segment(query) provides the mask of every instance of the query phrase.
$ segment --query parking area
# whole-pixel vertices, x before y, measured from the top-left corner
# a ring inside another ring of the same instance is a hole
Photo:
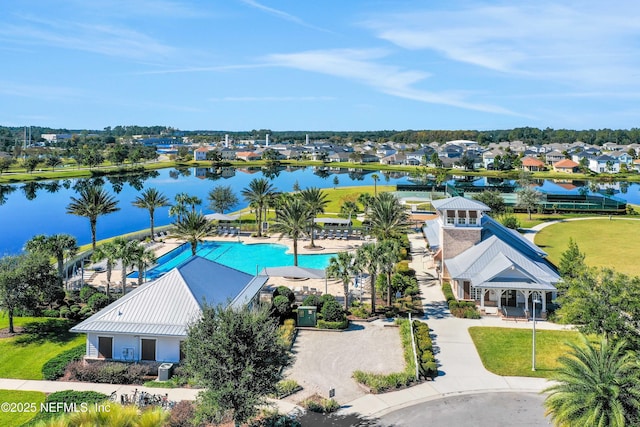
[[[335,389],[335,399],[342,404],[362,396],[367,393],[350,377],[354,371],[359,370],[381,373],[401,372],[404,368],[403,352],[398,328],[386,326],[393,323],[378,319],[375,322],[351,325],[349,329],[343,332],[335,332],[308,330],[300,330],[293,347],[295,359],[293,366],[285,372],[285,377],[296,380],[304,389],[286,399],[295,403],[315,393],[328,398],[329,389]]]

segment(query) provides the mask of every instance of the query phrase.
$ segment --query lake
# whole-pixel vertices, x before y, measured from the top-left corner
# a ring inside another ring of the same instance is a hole
[[[307,187],[334,188],[333,178],[338,176],[339,186],[373,185],[372,173],[378,173],[378,185],[408,183],[406,174],[400,173],[387,174],[378,171],[320,170],[313,168],[274,169],[263,171],[259,168],[241,169],[225,168],[214,173],[205,168],[190,168],[181,170],[165,169],[129,176],[63,180],[0,186],[0,254],[11,254],[20,252],[26,241],[37,234],[67,233],[75,236],[80,245],[90,243],[91,239],[88,219],[66,214],[66,207],[79,186],[95,182],[104,184],[104,188],[113,194],[119,202],[120,211],[97,218],[97,240],[149,228],[148,210],[133,207],[131,203],[144,188],[155,187],[172,201],[176,194],[184,192],[202,199],[204,203],[200,207],[204,213],[209,213],[207,195],[212,188],[219,185],[231,186],[240,201],[233,209],[241,209],[247,206],[240,193],[254,178],[267,177],[278,191],[286,192],[292,191],[296,182],[303,189]],[[173,220],[168,214],[168,207],[155,210],[155,226],[170,224]]]
[[[334,188],[333,178],[338,176],[339,186],[373,185],[372,173],[379,176],[378,184],[408,184],[412,182],[406,173],[393,173],[378,171],[359,171],[343,169],[313,168],[282,168],[263,170],[259,168],[222,168],[215,171],[205,168],[167,169],[123,176],[39,182],[11,185],[0,185],[0,254],[20,253],[26,241],[37,234],[67,233],[76,236],[80,245],[91,242],[88,219],[66,214],[66,207],[78,187],[92,183],[104,184],[104,188],[111,192],[119,202],[120,211],[98,218],[97,235],[98,240],[149,228],[148,211],[131,206],[131,202],[146,188],[155,187],[172,200],[176,194],[183,192],[197,196],[203,200],[202,211],[209,214],[207,193],[217,185],[230,185],[240,201],[234,209],[245,208],[246,204],[239,193],[255,178],[267,177],[277,190],[284,192],[292,191],[296,182],[303,189],[309,187]],[[640,184],[613,181],[612,183],[598,183],[598,192],[640,205]],[[547,180],[537,182],[544,192],[577,192],[588,183],[584,181],[555,182]],[[462,181],[449,181],[457,185],[486,186],[500,186],[514,183],[483,177],[473,177]],[[168,207],[156,210],[155,225],[169,225],[173,220],[168,214]]]

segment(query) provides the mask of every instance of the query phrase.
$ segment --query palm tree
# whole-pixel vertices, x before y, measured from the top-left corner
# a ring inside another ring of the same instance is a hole
[[[356,262],[360,267],[368,272],[370,277],[371,291],[371,306],[372,314],[374,314],[376,310],[376,282],[378,273],[381,269],[382,265],[381,266],[382,255],[380,249],[380,245],[378,244],[369,243],[359,247],[356,252]]]
[[[381,272],[386,273],[387,283],[387,305],[391,307],[392,275],[395,265],[400,259],[399,253],[400,251],[400,246],[396,240],[384,240],[379,243],[379,255],[378,259],[380,260]]]
[[[556,383],[544,391],[550,393],[544,402],[548,413],[557,425],[608,426],[638,425],[638,412],[640,408],[640,389],[638,382],[640,371],[635,354],[626,350],[626,341],[610,342],[604,337],[599,344],[590,342],[583,335],[581,346],[570,342],[571,354],[559,357],[560,366],[553,378]]]
[[[229,209],[238,203],[238,199],[230,186],[215,186],[208,194],[208,199],[210,203],[209,208],[215,212],[219,212],[224,215],[225,210]]]
[[[155,238],[154,233],[154,214],[156,208],[164,207],[169,205],[169,199],[155,188],[149,188],[142,192],[132,203],[133,206],[140,208],[147,209],[150,217],[150,227],[151,239],[153,242]]]
[[[275,190],[272,184],[267,180],[263,178],[255,178],[250,182],[248,187],[242,190],[241,193],[245,200],[255,207],[256,214],[256,218],[258,225],[258,237],[262,237],[262,212]]]
[[[88,186],[80,189],[78,198],[71,196],[71,202],[67,207],[67,213],[88,218],[90,222],[92,241],[92,249],[96,250],[96,226],[98,217],[104,215],[115,212],[120,209],[117,207],[118,201],[100,186]]]
[[[196,212],[187,212],[184,216],[180,218],[173,223],[174,227],[174,233],[177,237],[188,241],[191,245],[192,255],[196,255],[198,242],[202,241],[204,238],[212,233],[213,227],[212,223],[208,221],[202,213]]]
[[[381,240],[385,240],[396,236],[405,231],[409,225],[409,218],[405,209],[394,195],[390,193],[382,193],[374,198],[370,206],[369,216],[372,233]]]
[[[335,256],[331,257],[327,269],[328,276],[342,281],[345,301],[345,311],[348,311],[348,287],[352,276],[356,270],[354,266],[355,259],[352,253],[348,252],[340,252]]]
[[[106,259],[106,293],[109,298],[111,297],[110,291],[111,277],[113,268],[116,263],[119,259],[118,248],[112,240],[98,246],[92,255],[92,259],[95,263]]]
[[[300,192],[300,194],[309,211],[309,220],[311,233],[311,240],[310,247],[315,248],[314,239],[315,219],[318,214],[324,213],[326,207],[329,202],[326,193],[315,187],[310,187]]]
[[[365,213],[367,212],[369,207],[373,200],[373,195],[372,197],[370,193],[361,193],[358,197],[357,202],[363,205],[363,210]]]
[[[379,175],[374,173],[374,174],[371,175],[371,177],[374,182],[374,197],[377,196],[377,182],[379,179]]]
[[[169,216],[176,216],[179,221],[188,211],[188,207],[191,206],[191,212],[195,212],[196,205],[202,204],[202,200],[196,196],[192,196],[186,193],[180,193],[175,196],[176,203],[169,208]]]
[[[286,199],[278,211],[276,218],[272,226],[272,230],[280,234],[280,239],[285,234],[293,240],[294,267],[298,265],[298,240],[304,233],[309,222],[310,214],[307,204],[298,197],[294,197]]]
[[[146,268],[152,265],[156,262],[156,257],[154,251],[147,249],[143,244],[138,244],[134,249],[133,253],[132,264],[137,268],[138,272],[138,286],[142,285],[145,273]]]
[[[128,267],[134,264],[134,260],[136,255],[137,247],[140,243],[137,241],[129,241],[120,237],[113,240],[113,242],[116,248],[117,257],[120,260],[122,269],[121,272],[122,294],[125,295],[126,291],[126,285],[127,267]]]

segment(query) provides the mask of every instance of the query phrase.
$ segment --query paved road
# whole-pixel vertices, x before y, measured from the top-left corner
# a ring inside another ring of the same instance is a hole
[[[378,425],[388,427],[422,427],[427,425],[431,427],[492,427],[506,425],[513,427],[519,426],[538,427],[551,425],[550,419],[544,416],[544,395],[533,393],[515,393],[488,393],[456,396],[439,399],[419,404],[393,412],[382,417],[378,421]]]

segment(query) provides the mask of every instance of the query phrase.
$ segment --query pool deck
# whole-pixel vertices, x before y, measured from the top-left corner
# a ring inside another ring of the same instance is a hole
[[[343,296],[343,287],[341,282],[331,279],[326,280],[320,279],[294,280],[281,277],[271,277],[266,285],[275,287],[283,285],[295,290],[299,288],[317,289],[318,292],[329,293],[341,300]],[[309,248],[310,240],[298,240],[298,255],[317,254],[330,254],[345,251],[353,251],[363,244],[368,242],[357,238],[351,238],[347,240],[326,239],[315,240],[316,248]],[[275,236],[258,238],[247,235],[234,236],[232,237],[209,237],[204,240],[209,241],[232,242],[241,242],[248,245],[253,244],[280,244],[288,247],[287,253],[293,253],[293,240],[286,237],[279,238]],[[149,247],[159,257],[182,245],[184,241],[171,238],[164,238]],[[91,275],[93,276],[85,282],[105,291],[106,277],[106,272],[102,271]],[[121,286],[121,268],[119,264],[112,269],[111,282],[111,289],[119,290]],[[127,292],[136,287],[137,279],[128,279]],[[363,298],[367,297],[368,293],[364,292]],[[358,292],[357,297],[361,297]]]

